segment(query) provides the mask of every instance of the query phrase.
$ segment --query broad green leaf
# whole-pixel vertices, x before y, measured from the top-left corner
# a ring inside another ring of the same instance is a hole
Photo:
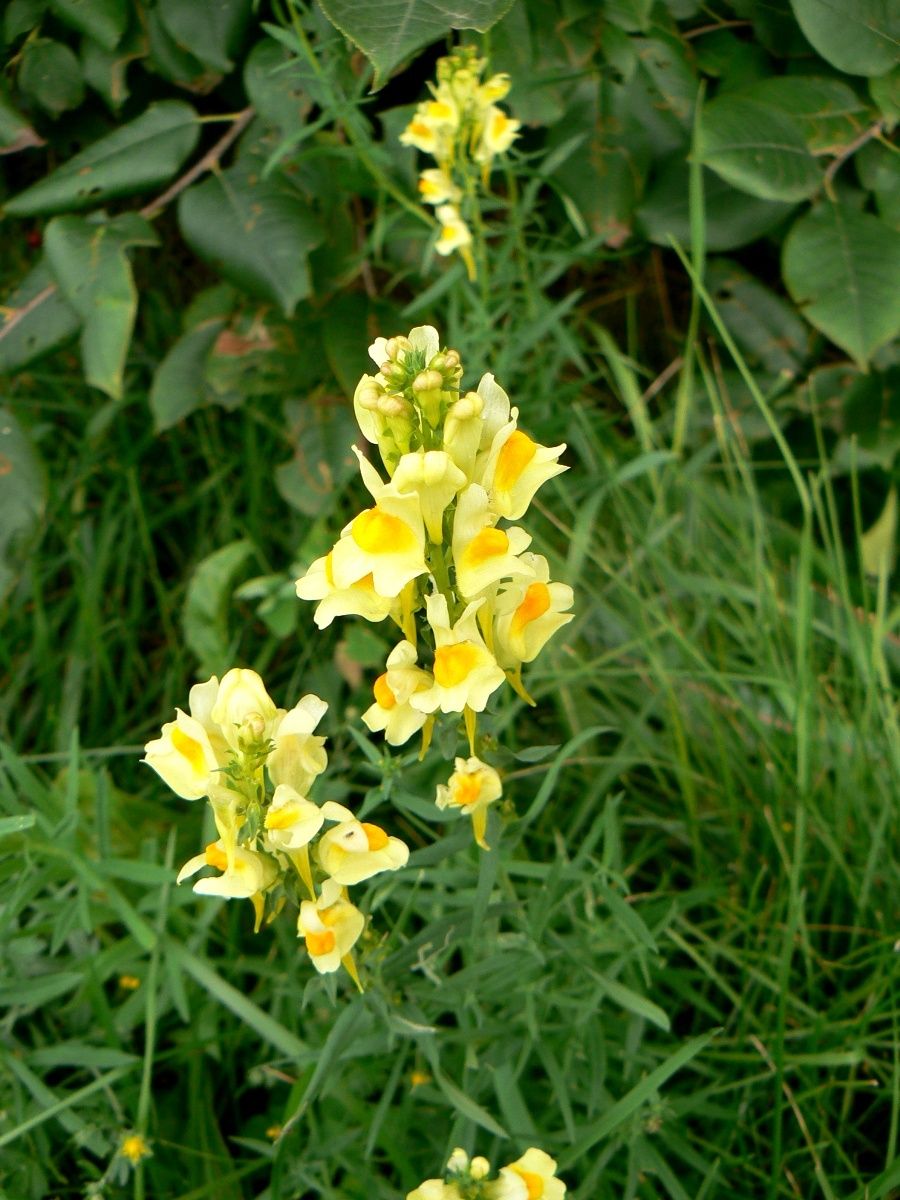
[[[212,70],[225,74],[233,68],[232,57],[238,50],[251,13],[251,0],[206,0],[200,4],[195,0],[159,0],[158,11],[166,29],[178,46],[189,53]]]
[[[754,241],[776,227],[796,206],[789,201],[764,200],[739,191],[708,169],[703,168],[703,177],[706,249],[713,252],[731,250]],[[640,223],[650,240],[660,245],[669,246],[672,237],[686,246],[690,240],[689,167],[682,154],[675,154],[661,164],[637,213]]]
[[[93,224],[78,216],[55,217],[46,228],[45,243],[49,264],[66,298],[82,319],[81,350],[86,380],[117,400],[122,394],[124,368],[137,308],[137,295],[126,250],[131,246],[156,246],[157,239],[150,225],[136,214],[128,213],[103,224]]]
[[[869,91],[873,101],[886,119],[891,129],[900,119],[900,66],[896,66],[890,73],[869,80]]]
[[[342,489],[356,473],[358,463],[350,450],[355,434],[350,405],[320,404],[307,400],[300,402],[288,402],[285,406],[291,441],[295,448],[293,457],[275,468],[275,483],[282,498],[309,517],[319,516],[333,507]]]
[[[808,148],[815,154],[837,154],[855,140],[872,119],[872,111],[846,83],[836,79],[811,76],[773,76],[743,89],[740,95],[772,106],[793,117],[800,127]]]
[[[0,598],[15,580],[15,561],[19,545],[34,532],[43,514],[45,502],[45,477],[42,464],[26,432],[8,409],[0,409]]]
[[[34,359],[51,350],[72,336],[81,325],[78,315],[61,292],[43,257],[13,293],[4,301],[0,323],[0,374],[7,374],[18,370]]]
[[[69,26],[93,39],[107,50],[113,50],[122,36],[128,23],[129,7],[125,0],[51,0],[51,11]]]
[[[415,51],[445,36],[453,29],[473,29],[483,33],[503,17],[515,0],[320,0],[321,7],[331,22],[372,61],[376,72],[374,86],[379,87],[396,67]]]
[[[800,374],[807,354],[808,328],[791,306],[738,265],[725,260],[716,260],[709,265],[706,284],[722,318],[750,365],[769,374],[794,377]]]
[[[167,100],[151,106],[137,118],[95,142],[56,170],[7,202],[5,211],[16,216],[42,214],[95,206],[112,197],[130,194],[163,184],[174,175],[195,147],[199,133],[197,114],[189,104],[175,100]]]
[[[44,140],[38,135],[24,116],[16,110],[4,95],[0,91],[0,154],[10,154],[29,147],[36,147],[44,144]]]
[[[265,38],[254,46],[247,58],[244,68],[244,85],[249,99],[263,121],[278,128],[283,134],[293,134],[303,127],[312,102],[302,83],[298,59],[272,38]]]
[[[192,248],[233,283],[280,305],[286,316],[292,313],[298,301],[311,293],[311,283],[307,259],[310,250],[321,242],[321,230],[302,199],[277,177],[269,180],[235,166],[210,178],[182,194],[177,211],[183,235]]]
[[[80,61],[86,83],[101,96],[113,112],[117,113],[130,94],[127,78],[128,67],[135,57],[143,56],[133,44],[130,34],[123,45],[114,50],[107,50],[91,39],[83,38],[80,53]]]
[[[719,80],[717,94],[738,89],[767,76],[771,68],[766,53],[758,43],[743,40],[727,29],[720,29],[696,40],[696,63],[703,75],[711,75]]]
[[[183,615],[183,625],[186,643],[198,658],[200,674],[206,675],[223,673],[230,664],[231,641],[228,630],[227,610],[236,576],[254,552],[254,546],[249,540],[243,539],[222,547],[201,561],[195,571],[188,586]]]
[[[155,373],[149,396],[149,404],[154,417],[154,425],[157,433],[171,427],[207,402],[204,373],[207,360],[217,338],[226,325],[225,316],[203,322],[187,332],[172,346]]]
[[[841,425],[845,443],[852,437],[856,447],[856,460],[861,468],[877,464],[885,473],[890,473],[900,448],[900,364],[883,371],[871,370],[840,389],[835,399],[835,406],[843,408]],[[827,399],[818,388],[815,394],[820,405]],[[840,456],[842,466],[847,456],[843,451]]]
[[[56,117],[65,111],[76,107],[82,102],[84,95],[84,85],[78,60],[72,50],[60,42],[45,38],[27,42],[23,52],[18,77],[18,85],[25,94],[52,117]]]
[[[4,9],[3,22],[3,37],[8,44],[13,42],[39,25],[47,7],[47,0],[9,0]]]
[[[647,31],[649,23],[650,13],[653,6],[653,0],[604,0],[603,7],[603,14],[613,25],[630,33]]]
[[[896,65],[900,43],[900,9],[895,0],[791,0],[792,7],[802,31],[815,49],[834,67],[850,74],[873,76],[884,74]]]
[[[796,201],[810,197],[821,185],[822,171],[807,147],[802,128],[794,118],[775,106],[729,93],[718,98],[704,108],[698,139],[698,150],[702,162],[731,184],[762,199]]]
[[[824,203],[795,222],[783,248],[783,273],[789,292],[807,319],[865,367],[871,354],[900,331],[900,235],[875,216],[836,204]]]
[[[854,156],[854,163],[860,183],[874,195],[879,214],[893,228],[900,229],[900,154],[894,148],[871,141]]]
[[[219,80],[220,76],[210,72],[197,58],[180,47],[170,34],[163,22],[158,8],[152,8],[146,15],[146,27],[150,53],[146,63],[147,67],[173,83],[197,93],[203,94],[211,90]]]

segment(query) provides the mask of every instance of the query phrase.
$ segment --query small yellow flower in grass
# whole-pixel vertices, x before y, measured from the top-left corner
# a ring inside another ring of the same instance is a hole
[[[482,104],[491,105],[500,100],[504,99],[509,92],[511,85],[510,76],[505,73],[496,73],[478,88],[478,97]]]
[[[422,171],[419,176],[418,187],[422,199],[427,203],[433,205],[441,205],[446,203],[457,204],[461,198],[462,194],[459,187],[454,184],[446,171],[442,169],[435,168]]]
[[[495,603],[494,632],[494,651],[501,666],[514,670],[519,664],[533,661],[553,634],[573,619],[574,614],[567,611],[574,605],[574,594],[571,586],[549,581],[549,567],[545,557],[526,553],[522,558],[532,568],[533,580],[515,580],[501,591]]]
[[[483,601],[479,599],[468,605],[457,622],[451,626],[446,598],[435,593],[426,599],[427,618],[435,636],[434,683],[431,688],[414,693],[410,698],[411,705],[422,712],[461,712],[467,707],[474,712],[483,711],[491,694],[504,682],[505,676],[485,644],[477,624],[476,614]]]
[[[466,482],[466,477],[446,452],[418,450],[404,455],[400,458],[393,477],[392,486],[401,494],[414,493],[418,495],[427,532],[432,542],[439,544],[443,541],[443,516],[446,509]]]
[[[326,879],[322,886],[321,892],[316,901],[302,901],[298,921],[298,935],[305,939],[306,947],[314,966],[319,973],[328,973],[338,970],[343,959],[347,957],[363,931],[365,919],[360,911],[344,897],[342,886],[333,879]]]
[[[531,568],[518,557],[531,543],[531,536],[523,529],[516,527],[505,530],[495,528],[497,517],[489,511],[487,493],[479,484],[472,484],[460,494],[454,516],[452,544],[458,592],[464,598],[471,599],[505,578],[532,575]]]
[[[213,749],[207,732],[201,723],[181,710],[176,708],[176,720],[163,725],[160,737],[146,743],[144,762],[151,766],[170,788],[180,797],[191,800],[202,798],[207,795],[221,765]]]
[[[123,1137],[118,1150],[119,1155],[127,1160],[132,1166],[136,1166],[144,1159],[152,1155],[149,1143],[140,1133],[129,1133]]]
[[[324,737],[314,735],[314,731],[327,710],[328,704],[313,694],[306,694],[288,713],[280,710],[272,726],[271,735],[273,746],[266,761],[266,769],[275,788],[285,783],[302,794],[306,793],[314,781],[327,768],[327,755],[324,748]]]
[[[471,817],[476,842],[484,849],[488,849],[485,839],[488,806],[502,796],[502,785],[498,772],[474,756],[466,759],[460,757],[455,760],[455,769],[446,785],[438,785],[436,803],[440,809],[454,808]]]
[[[325,818],[339,823],[323,835],[317,844],[316,855],[321,866],[328,876],[342,886],[351,886],[382,872],[396,870],[405,865],[409,856],[408,846],[400,839],[389,835],[378,825],[358,821],[351,811],[334,802],[328,802],[321,808]]]
[[[433,677],[416,665],[417,652],[410,642],[404,640],[396,646],[387,659],[387,671],[377,678],[373,687],[375,703],[362,714],[362,720],[372,732],[384,731],[386,741],[392,745],[402,745],[426,723],[427,715],[414,708],[409,702],[411,695],[433,687]]]
[[[129,974],[124,974],[120,976],[118,982],[121,989],[132,991],[138,989],[141,984],[141,980],[136,976]]]
[[[566,1185],[555,1177],[557,1162],[542,1150],[531,1147],[516,1161],[501,1169],[492,1200],[562,1200],[566,1192]]]
[[[551,448],[538,444],[516,427],[517,410],[512,410],[512,419],[496,433],[484,465],[481,482],[488,492],[492,509],[501,516],[511,519],[517,519],[523,516],[537,490],[548,480],[568,469],[557,461],[566,447],[564,443]]]
[[[333,571],[333,557],[331,553],[312,562],[305,575],[296,581],[296,593],[302,599],[320,602],[315,610],[314,621],[319,629],[326,629],[337,616],[356,615],[373,622],[379,622],[391,615],[395,605],[394,600],[378,595],[375,590],[373,576],[369,574],[343,588],[338,588],[335,583]]]
[[[417,110],[413,118],[399,136],[399,141],[404,145],[412,146],[426,153],[436,157],[444,142],[439,126]]]
[[[282,784],[277,787],[264,819],[265,839],[266,848],[273,852],[297,850],[307,845],[318,833],[325,821],[325,815],[319,806],[302,796],[291,786]]]
[[[472,1179],[477,1180],[484,1179],[490,1172],[490,1164],[487,1159],[482,1156],[476,1156],[471,1159],[464,1149],[457,1147],[451,1152],[446,1168],[449,1173],[457,1175],[466,1174]]]
[[[520,122],[511,118],[498,107],[491,105],[485,113],[481,141],[475,155],[476,161],[484,163],[490,162],[493,157],[508,150],[519,134]]]
[[[443,256],[451,254],[454,250],[466,248],[472,243],[471,231],[454,204],[446,204],[437,208],[436,215],[442,227],[435,246],[437,253]]]

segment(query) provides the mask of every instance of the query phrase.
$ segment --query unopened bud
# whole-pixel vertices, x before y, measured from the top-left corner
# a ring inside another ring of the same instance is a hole
[[[443,387],[444,381],[442,376],[437,370],[429,369],[418,374],[413,382],[413,390],[418,394],[438,391]]]
[[[385,344],[385,352],[389,360],[396,362],[401,361],[406,352],[412,349],[411,343],[407,337],[400,335],[388,339]]]
[[[380,397],[377,406],[377,411],[384,416],[388,418],[394,418],[409,415],[411,407],[407,401],[398,396],[385,395]]]
[[[399,363],[388,361],[380,365],[380,373],[388,383],[397,386],[404,386],[407,378],[407,372]]]
[[[460,365],[461,360],[458,352],[453,349],[448,349],[444,354],[446,369],[451,370],[456,370]]]
[[[447,415],[461,421],[467,420],[481,415],[483,408],[483,399],[477,392],[471,391],[453,404]]]
[[[262,715],[258,713],[249,713],[245,717],[240,726],[239,735],[240,740],[244,742],[258,742],[265,735],[266,723]]]
[[[384,393],[377,383],[371,380],[366,384],[362,384],[359,388],[356,394],[356,401],[362,408],[371,411],[377,409],[379,401]]]

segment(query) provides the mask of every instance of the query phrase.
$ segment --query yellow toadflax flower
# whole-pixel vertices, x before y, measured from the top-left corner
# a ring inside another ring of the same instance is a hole
[[[412,644],[404,640],[397,645],[387,659],[385,672],[377,678],[373,687],[375,703],[362,714],[362,719],[371,732],[383,731],[387,742],[392,745],[401,745],[422,728],[428,717],[410,704],[410,696],[433,687],[433,676],[417,666],[417,653]]]
[[[296,594],[302,599],[320,602],[315,610],[314,621],[319,629],[326,629],[337,616],[356,615],[373,622],[380,622],[392,614],[395,608],[395,601],[388,597],[381,596],[375,591],[373,576],[369,574],[342,588],[336,586],[333,570],[333,554],[330,552],[312,563],[305,575],[296,581]]]
[[[364,929],[365,917],[345,896],[342,887],[333,879],[325,879],[317,901],[302,901],[298,920],[298,936],[303,937],[313,965],[319,973],[328,973],[338,970],[343,962],[355,978],[355,970],[352,966],[351,951]]]
[[[503,579],[532,575],[532,567],[518,557],[531,543],[531,536],[523,529],[516,527],[504,530],[496,527],[497,517],[489,511],[487,493],[479,484],[472,484],[459,496],[454,519],[452,545],[458,591],[462,598],[472,599]]]
[[[163,725],[160,737],[147,743],[143,761],[153,768],[168,786],[183,799],[195,800],[207,796],[215,774],[222,764],[215,754],[206,731],[200,722],[176,708],[176,720]]]
[[[455,769],[446,785],[438,785],[436,803],[440,809],[454,808],[471,817],[476,842],[482,849],[488,849],[485,839],[488,806],[502,796],[502,786],[498,772],[473,755],[467,759],[459,757],[455,761]]]
[[[402,495],[385,488],[375,506],[364,510],[344,529],[343,535],[332,552],[333,576],[338,587],[346,588],[371,574],[374,591],[384,598],[396,599],[408,582],[426,572],[424,525],[419,498],[415,493]]]
[[[498,107],[491,105],[483,116],[483,126],[480,144],[475,154],[476,162],[489,163],[493,157],[508,150],[518,135],[520,127],[520,122],[509,117]]]
[[[386,834],[380,826],[357,820],[351,811],[334,802],[328,802],[321,808],[326,819],[340,822],[322,836],[317,846],[317,857],[320,865],[328,876],[342,886],[352,886],[384,871],[394,871],[405,865],[409,856],[408,846],[400,839]]]
[[[574,614],[568,611],[574,604],[574,592],[568,585],[549,581],[549,567],[543,555],[523,555],[535,575],[531,581],[515,580],[501,591],[495,603],[494,628],[494,651],[501,666],[513,670],[521,664],[533,661],[553,634],[572,620]]]
[[[299,794],[293,787],[282,783],[276,788],[264,819],[264,837],[266,848],[271,852],[286,852],[303,848],[316,836],[324,824],[325,818],[322,808]]]
[[[542,1150],[532,1147],[527,1150],[518,1160],[501,1169],[497,1189],[494,1193],[495,1200],[562,1200],[566,1192],[566,1185],[555,1177],[557,1162]]]
[[[431,688],[414,693],[410,698],[411,705],[422,712],[462,712],[467,708],[476,713],[483,711],[491,694],[504,682],[505,676],[485,644],[477,625],[476,616],[481,600],[469,604],[455,624],[451,625],[446,598],[435,593],[426,599],[427,617],[435,638],[435,653],[433,671],[434,684]]]
[[[431,205],[458,204],[462,197],[462,193],[459,187],[454,183],[446,170],[439,168],[423,170],[420,174],[418,182],[418,189],[424,202]]]
[[[492,510],[501,516],[511,519],[517,519],[524,515],[535,493],[545,482],[568,469],[557,461],[567,446],[545,447],[535,442],[517,427],[517,410],[513,410],[512,419],[496,433],[486,460],[480,481],[488,492]]]
[[[463,250],[468,248],[472,241],[472,235],[468,225],[462,218],[457,207],[452,204],[444,204],[437,208],[436,215],[442,227],[436,243],[435,248],[438,254],[446,256],[458,249]]]

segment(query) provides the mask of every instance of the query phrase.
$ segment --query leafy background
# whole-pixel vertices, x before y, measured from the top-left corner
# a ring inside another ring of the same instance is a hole
[[[282,4],[11,0],[2,13],[5,67],[0,102],[5,293],[0,318],[0,706],[3,884],[0,1186],[11,1199],[133,1191],[136,1196],[395,1197],[434,1173],[457,1142],[505,1161],[532,1142],[547,1147],[576,1197],[888,1197],[896,1191],[900,1087],[895,940],[900,742],[893,699],[900,631],[892,578],[896,532],[900,298],[898,13],[882,0],[696,5],[690,0],[479,0]],[[499,850],[477,858],[461,826],[440,830],[430,799],[440,767],[388,760],[353,724],[388,644],[380,627],[317,634],[291,583],[357,505],[349,400],[372,336],[434,322],[467,364],[467,384],[493,370],[543,442],[568,441],[571,472],[541,493],[539,546],[577,591],[578,619],[532,674],[538,711],[499,711],[510,797]],[[415,849],[409,872],[370,887],[365,997],[310,977],[289,928],[250,936],[244,915],[171,887],[173,869],[202,837],[200,812],[168,797],[135,766],[141,748],[194,680],[238,661],[262,670],[280,703],[310,689],[329,699],[335,763],[329,794],[387,818]],[[524,135],[485,199],[491,272],[471,288],[460,263],[434,259],[432,218],[415,201],[415,156],[395,141],[443,51],[473,42],[514,79],[508,103]],[[155,1156],[132,1174],[114,1154],[124,1129],[150,1136]]]

